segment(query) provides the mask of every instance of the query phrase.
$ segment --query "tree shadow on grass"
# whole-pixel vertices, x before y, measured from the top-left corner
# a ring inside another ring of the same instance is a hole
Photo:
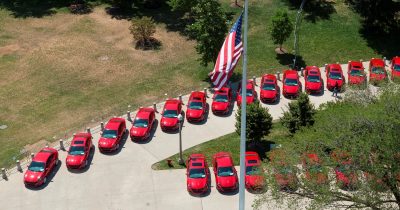
[[[393,29],[393,31],[389,33],[382,32],[378,32],[372,28],[369,27],[364,25],[362,29],[359,31],[361,35],[366,41],[368,46],[373,49],[376,53],[380,54],[390,59],[395,56],[399,56],[400,54],[400,38],[399,40],[400,34],[400,28],[396,29]]]
[[[296,58],[296,62],[295,66],[293,66],[294,60],[294,55],[290,53],[286,53],[284,54],[276,54],[276,58],[281,65],[285,65],[289,67],[287,68],[293,69],[300,70],[301,68],[306,66],[306,64],[302,57],[298,55]]]
[[[273,146],[273,145],[277,144],[275,142],[267,140],[264,140],[260,141],[248,141],[246,144],[246,151],[253,151],[258,153],[261,159],[262,160],[263,160],[268,157],[267,156],[266,153],[272,150]]]
[[[33,17],[40,18],[46,16],[52,15],[56,13],[57,12],[53,9],[56,9],[68,6],[70,1],[68,0],[47,0],[41,1],[35,0],[31,1],[25,0],[4,0],[0,1],[0,8],[3,8],[8,10],[11,11],[12,16],[16,18],[22,18]]]
[[[322,0],[307,0],[304,5],[303,10],[306,14],[305,13],[305,18],[306,20],[314,23],[318,20],[321,19],[326,19],[324,20],[330,19],[331,14],[335,13],[336,11],[334,7],[335,2],[334,1]],[[291,10],[297,10],[299,9],[302,2],[302,0],[286,0],[287,3]]]

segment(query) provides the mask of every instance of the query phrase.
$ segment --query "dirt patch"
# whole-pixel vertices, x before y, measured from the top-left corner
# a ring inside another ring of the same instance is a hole
[[[20,46],[17,44],[12,44],[10,45],[5,46],[1,47],[0,48],[0,56],[12,54],[16,52],[20,49]]]
[[[32,153],[36,153],[37,152],[41,149],[47,145],[51,145],[49,144],[51,143],[45,140],[41,140],[33,144],[26,145],[23,150],[24,152],[28,154]]]

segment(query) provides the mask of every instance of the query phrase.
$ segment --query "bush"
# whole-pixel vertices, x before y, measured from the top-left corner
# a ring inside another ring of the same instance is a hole
[[[308,95],[304,93],[301,93],[296,101],[289,103],[288,111],[284,112],[283,116],[281,117],[281,121],[282,125],[288,128],[289,132],[293,134],[294,133],[302,127],[313,125],[314,121],[314,116],[316,111],[313,104],[311,104]]]
[[[156,32],[156,27],[154,22],[152,18],[148,17],[143,17],[139,19],[133,19],[131,20],[131,24],[132,24],[129,29],[131,34],[133,35],[133,37],[136,42],[136,48],[145,49],[155,49],[159,47],[160,46],[160,42],[151,36]]]
[[[83,1],[76,1],[72,3],[71,3],[69,7],[70,12],[74,14],[87,14],[91,12],[92,10],[91,6],[86,3]]]
[[[261,106],[258,102],[254,102],[254,103],[247,106],[246,115],[246,139],[249,141],[260,141],[263,137],[268,135],[269,134],[272,127],[272,118],[268,111],[268,109]],[[240,136],[241,130],[241,109],[238,109],[237,113],[236,114],[236,121],[235,128],[236,126],[236,131]]]

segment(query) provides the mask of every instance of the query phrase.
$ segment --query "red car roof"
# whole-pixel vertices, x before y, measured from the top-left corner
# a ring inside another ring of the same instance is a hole
[[[359,61],[350,61],[349,64],[350,64],[352,68],[357,69],[363,69],[363,66],[361,62]]]
[[[178,109],[178,104],[179,106],[180,102],[178,99],[167,99],[165,103],[165,106],[163,106],[167,109],[170,109],[175,110],[173,109]]]
[[[310,159],[310,163],[319,163],[320,161],[318,155],[314,153],[310,153],[306,155],[308,159],[309,161]]]
[[[53,151],[49,148],[43,148],[42,150],[35,155],[32,161],[41,162],[46,162],[50,156],[54,151]]]
[[[284,78],[297,79],[298,77],[297,71],[293,70],[285,70],[284,72],[284,76],[283,76]]]
[[[111,118],[108,122],[105,127],[105,129],[116,130],[118,130],[119,127],[122,122],[126,120],[122,118]]]
[[[245,153],[246,165],[260,165],[260,159],[258,153],[251,151]]]
[[[204,168],[205,166],[205,156],[201,154],[193,154],[189,156],[190,160],[190,166],[188,167],[193,168]]]
[[[79,134],[75,134],[72,141],[71,142],[71,146],[78,146],[85,145],[86,142],[91,135],[88,133],[77,133]],[[80,143],[81,142],[83,143]]]
[[[341,64],[328,64],[328,66],[329,66],[331,70],[341,70],[342,69],[340,65]]]
[[[269,80],[273,80],[273,82],[277,80],[276,76],[273,74],[266,74],[264,75],[263,76],[263,81]]]
[[[225,152],[218,152],[220,153],[216,153],[214,156],[215,161],[217,162],[218,166],[223,166],[221,167],[228,166],[233,166],[233,161],[232,163],[231,155],[229,153]]]
[[[393,58],[393,60],[394,64],[395,64],[399,65],[400,63],[400,57],[397,56]]]
[[[205,93],[200,91],[195,91],[191,93],[189,100],[203,100],[201,99],[205,98]]]
[[[372,58],[370,61],[371,65],[374,66],[379,66],[384,67],[384,63],[382,59],[376,58]]]
[[[149,118],[150,114],[155,110],[152,108],[140,108],[136,115],[136,118],[145,119]]]

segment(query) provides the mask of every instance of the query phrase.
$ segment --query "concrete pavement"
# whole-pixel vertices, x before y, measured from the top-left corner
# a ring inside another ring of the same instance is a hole
[[[96,148],[89,168],[82,172],[69,172],[65,166],[65,160],[67,153],[63,151],[58,152],[62,163],[46,186],[34,190],[25,188],[23,182],[23,173],[18,172],[10,175],[8,181],[0,180],[0,208],[5,210],[12,209],[82,209],[86,210],[119,209],[149,209],[154,210],[163,209],[215,209],[219,210],[236,209],[238,204],[238,195],[221,195],[214,187],[215,183],[214,176],[212,182],[212,189],[210,194],[202,198],[190,196],[186,190],[186,180],[184,170],[153,171],[150,166],[156,162],[172,155],[178,152],[178,134],[164,134],[158,126],[151,140],[144,144],[137,144],[127,139],[120,151],[114,154],[108,155],[101,154],[97,149],[97,142],[99,138],[99,128],[92,129],[96,131],[93,135]],[[210,112],[206,123],[196,126],[185,121],[182,133],[183,141],[183,150],[229,133],[234,132],[236,105],[230,117],[217,117]],[[262,105],[268,108],[274,119],[278,119],[282,114],[290,100],[282,97],[277,105]],[[320,96],[310,96],[310,100],[317,106],[328,101],[336,100],[325,87],[325,93]],[[255,196],[246,192],[246,209],[251,209],[252,202]],[[347,81],[347,64],[342,66]],[[188,95],[183,97],[183,103],[187,103]],[[157,105],[159,111],[163,108],[163,103]],[[322,76],[326,82],[325,72],[321,69]],[[209,93],[208,103],[211,104],[211,94]],[[304,91],[304,77],[301,78]],[[260,78],[257,78],[257,85],[260,85]],[[127,122],[128,129],[132,124]],[[157,120],[161,119],[158,113]],[[136,113],[131,113],[133,118]],[[363,63],[366,68],[367,63]]]

